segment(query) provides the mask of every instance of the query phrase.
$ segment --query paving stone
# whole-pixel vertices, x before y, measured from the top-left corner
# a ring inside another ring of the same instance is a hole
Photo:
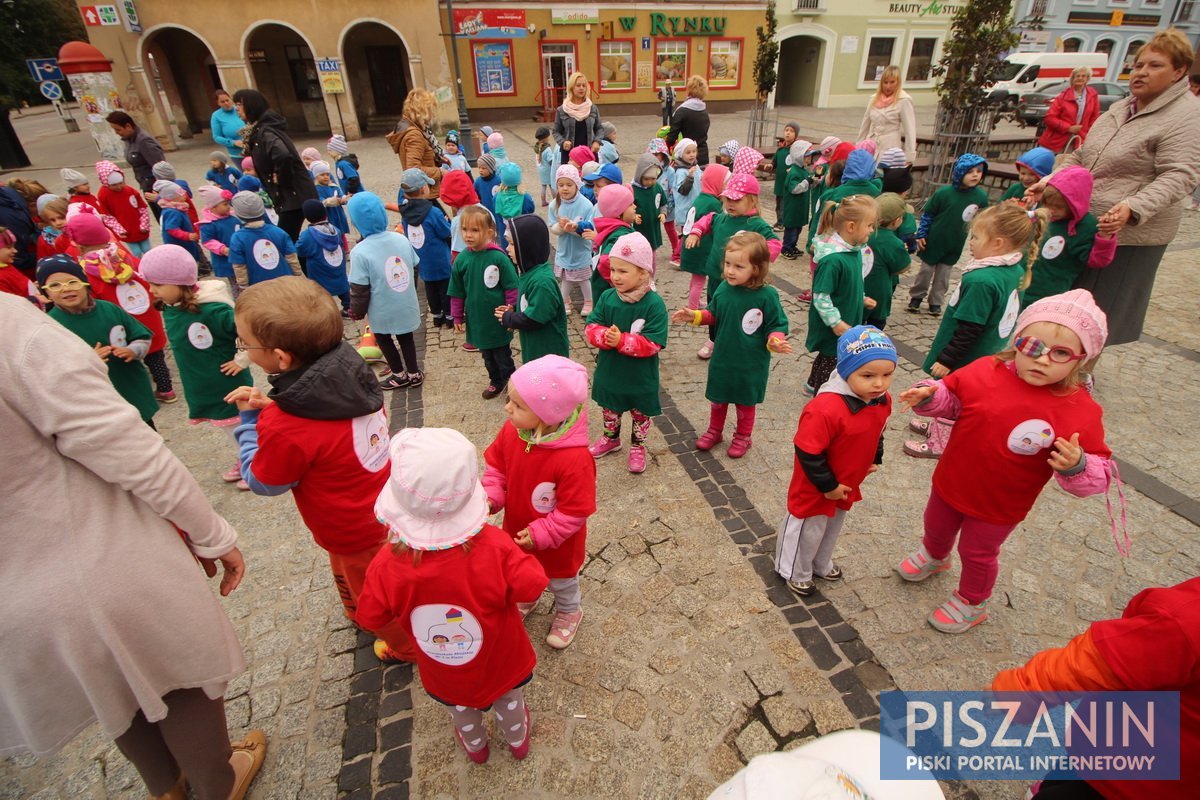
[[[775,739],[763,724],[757,720],[753,720],[736,736],[736,744],[743,760],[747,761],[762,753],[774,752],[777,748],[777,743]]]
[[[412,774],[411,748],[406,746],[390,750],[384,754],[378,768],[378,776],[380,783],[386,784],[393,783],[399,783],[408,779]]]
[[[613,709],[613,715],[615,719],[634,731],[640,730],[647,712],[647,700],[636,692],[629,691],[621,693],[616,702]]]
[[[792,698],[785,694],[766,698],[761,705],[768,724],[776,736],[781,739],[812,730],[815,731],[812,715]]]

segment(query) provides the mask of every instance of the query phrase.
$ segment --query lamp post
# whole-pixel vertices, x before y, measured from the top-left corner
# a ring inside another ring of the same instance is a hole
[[[476,162],[469,119],[466,106],[457,47],[457,38],[453,12],[453,0],[447,0],[447,11],[452,58],[456,88],[456,98],[459,121],[459,143],[460,149],[470,165],[474,166]]]

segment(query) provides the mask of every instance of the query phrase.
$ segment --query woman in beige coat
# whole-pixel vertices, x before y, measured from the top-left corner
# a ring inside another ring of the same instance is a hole
[[[435,182],[429,189],[429,197],[439,198],[442,175],[441,166],[450,164],[433,134],[431,127],[437,107],[436,97],[432,92],[422,89],[414,89],[406,96],[402,112],[402,117],[395,130],[387,135],[386,139],[399,157],[402,169],[419,168]]]
[[[876,142],[878,154],[893,148],[903,148],[906,160],[911,166],[916,157],[917,141],[915,115],[911,96],[901,89],[900,67],[891,65],[884,69],[876,91],[864,115],[857,137],[859,141],[869,139]]]
[[[0,295],[0,427],[4,442],[5,505],[0,528],[0,732],[0,756],[28,750],[39,756],[53,753],[95,722],[137,768],[152,796],[185,800],[184,775],[198,797],[213,800],[243,797],[266,752],[261,730],[231,747],[226,727],[223,700],[228,682],[245,668],[242,650],[226,614],[205,581],[198,560],[211,577],[222,564],[221,595],[234,591],[245,572],[235,530],[214,511],[188,470],[113,389],[103,363],[85,343],[20,297]]]
[[[1101,235],[1117,235],[1119,245],[1112,263],[1105,269],[1085,270],[1074,286],[1089,290],[1108,317],[1109,346],[1131,342],[1140,338],[1159,262],[1180,227],[1184,200],[1196,186],[1200,176],[1200,106],[1189,93],[1187,75],[1195,55],[1186,36],[1175,28],[1158,33],[1137,52],[1130,81],[1131,96],[1118,102],[1096,120],[1084,144],[1061,161],[1060,166],[1080,165],[1092,171],[1095,181],[1090,210],[1098,218]],[[1048,177],[1031,187],[1027,194],[1038,201]]]

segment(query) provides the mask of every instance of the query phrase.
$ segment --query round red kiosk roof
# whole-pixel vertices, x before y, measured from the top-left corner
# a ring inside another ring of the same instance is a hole
[[[58,64],[64,74],[75,74],[91,72],[111,72],[112,61],[106,57],[99,49],[89,43],[80,41],[69,41],[62,46],[58,54]]]

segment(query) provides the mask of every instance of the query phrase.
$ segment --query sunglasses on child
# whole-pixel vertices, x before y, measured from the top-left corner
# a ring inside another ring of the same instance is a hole
[[[1086,354],[1077,354],[1070,348],[1063,346],[1050,346],[1035,337],[1025,336],[1015,338],[1014,345],[1016,351],[1035,359],[1045,354],[1053,363],[1065,364],[1086,358]]]

